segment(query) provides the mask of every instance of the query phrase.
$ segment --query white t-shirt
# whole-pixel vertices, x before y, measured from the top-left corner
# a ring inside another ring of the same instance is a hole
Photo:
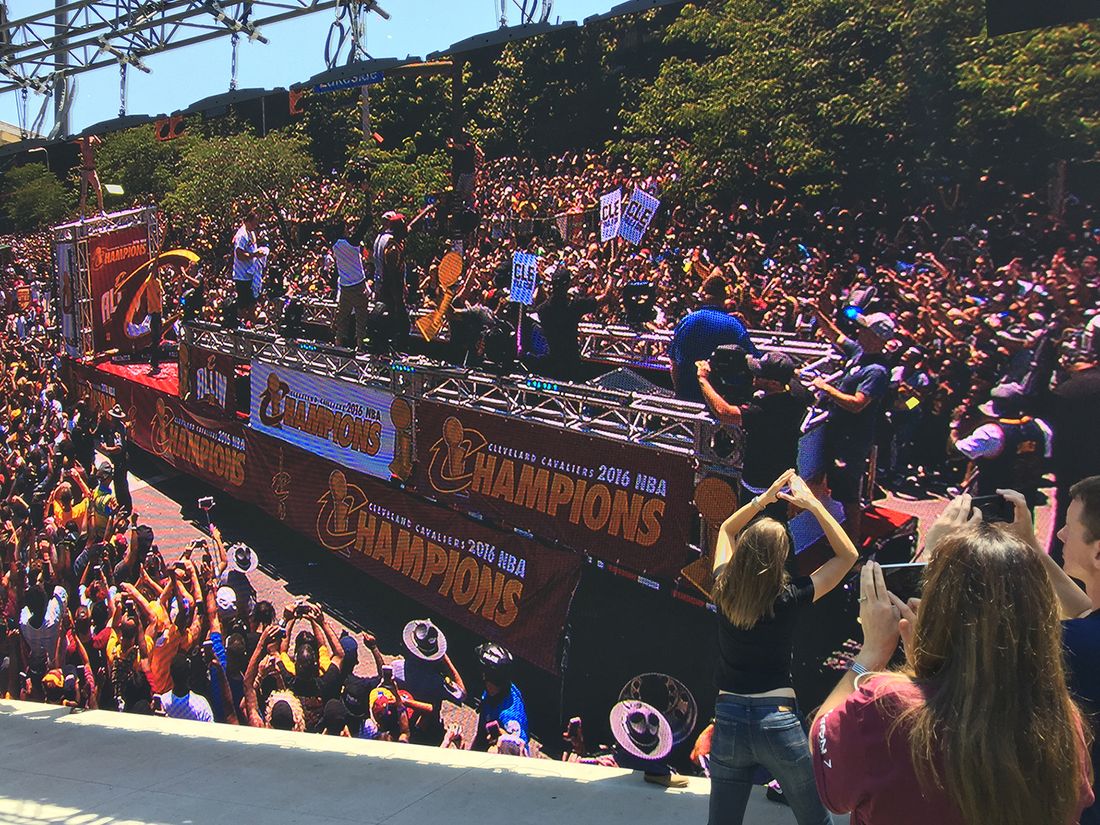
[[[20,613],[20,629],[22,636],[28,647],[31,659],[45,657],[49,666],[53,667],[62,614],[68,597],[67,592],[63,587],[57,586],[47,603],[44,619],[40,627],[36,628],[29,624],[30,610],[25,606]]]
[[[181,697],[176,695],[172,690],[159,695],[164,712],[168,718],[182,719],[205,722],[214,722],[212,710],[206,698],[191,691],[185,696]]]
[[[239,259],[236,254],[236,250],[241,250],[252,255],[257,251],[253,235],[244,224],[237,231],[233,239],[234,254],[233,259],[233,280],[251,282],[259,265],[258,260],[254,258],[246,261]]]
[[[994,458],[999,456],[1004,447],[1004,432],[997,423],[988,423],[980,426],[969,436],[956,442],[955,446],[963,455],[972,460],[987,458]],[[1049,426],[1043,421],[1039,419],[1033,419],[1044,435],[1044,458],[1050,458],[1053,435]]]
[[[347,287],[356,286],[366,281],[360,249],[352,245],[345,239],[339,239],[332,248],[332,253],[335,259],[338,275],[338,283],[340,287]]]

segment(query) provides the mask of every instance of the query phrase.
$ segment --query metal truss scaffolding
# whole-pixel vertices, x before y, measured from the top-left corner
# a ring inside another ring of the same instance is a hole
[[[70,0],[19,19],[10,19],[5,0],[0,7],[0,93],[20,89],[46,94],[65,78],[107,66],[130,65],[147,72],[143,59],[148,56],[223,37],[247,38],[251,41],[267,43],[262,27],[321,11],[349,9],[356,17],[370,10],[385,15],[372,0],[78,0]]]
[[[229,354],[242,361],[260,360],[305,372],[348,379],[359,383],[380,387],[415,401],[428,400],[534,421],[555,428],[579,432],[616,441],[639,444],[680,455],[696,456],[698,467],[735,475],[741,463],[739,432],[733,449],[720,458],[711,449],[718,426],[706,413],[704,406],[669,398],[568,383],[550,382],[534,376],[500,375],[448,366],[420,357],[365,355],[346,350],[284,339],[268,333],[231,331],[201,322],[181,325],[183,343]]]
[[[150,259],[158,253],[160,238],[157,217],[157,209],[154,205],[139,208],[97,216],[88,219],[54,227],[52,231],[54,250],[61,244],[70,244],[75,251],[76,272],[71,273],[79,346],[82,357],[89,357],[94,353],[93,330],[95,308],[92,292],[88,244],[89,238],[144,224],[148,228],[147,242]]]

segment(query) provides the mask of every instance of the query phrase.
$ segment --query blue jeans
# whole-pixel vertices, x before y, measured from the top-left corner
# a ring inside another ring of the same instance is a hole
[[[831,818],[820,800],[816,787],[808,741],[795,700],[779,698],[746,698],[720,695],[716,703],[716,719],[710,758],[711,787],[709,825],[739,825],[743,820],[756,770],[760,767],[767,769],[780,784],[799,825],[830,825]]]

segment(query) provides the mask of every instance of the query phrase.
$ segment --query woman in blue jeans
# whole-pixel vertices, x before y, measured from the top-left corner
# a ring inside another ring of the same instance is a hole
[[[719,615],[719,659],[715,675],[719,691],[710,754],[710,825],[736,825],[742,822],[756,771],[762,766],[777,779],[800,825],[826,825],[832,821],[817,794],[808,744],[790,675],[796,614],[838,586],[859,556],[853,542],[794,470],[787,471],[765,491],[735,512],[722,526],[716,550],[714,599]],[[792,546],[785,526],[759,514],[780,499],[812,513],[821,525],[835,555],[808,577],[790,578],[785,567]]]

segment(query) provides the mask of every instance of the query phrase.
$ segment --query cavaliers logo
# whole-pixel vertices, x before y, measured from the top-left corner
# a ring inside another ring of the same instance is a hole
[[[284,402],[289,392],[289,385],[281,380],[276,373],[272,372],[268,375],[266,388],[261,395],[261,401],[259,411],[259,416],[262,423],[267,426],[276,428],[281,427],[284,416]]]
[[[367,496],[360,487],[354,484],[349,484],[345,475],[340,469],[330,472],[328,489],[318,501],[319,506],[316,523],[316,530],[319,542],[327,549],[350,555],[349,548],[356,542],[357,530],[351,517],[368,505]]]
[[[444,420],[442,427],[442,436],[430,449],[430,464],[428,468],[428,474],[431,485],[438,492],[446,494],[460,493],[470,487],[473,477],[472,464],[474,457],[486,447],[487,441],[478,430],[465,429],[458,418],[451,416]]]
[[[150,425],[153,452],[160,457],[164,457],[170,454],[172,416],[163,398],[158,397],[155,404],[155,412]]]
[[[145,296],[154,275],[154,271],[164,264],[179,266],[191,265],[198,262],[199,256],[190,250],[182,249],[176,249],[163,252],[128,273],[124,272],[117,277],[114,291],[120,304],[126,303],[122,326],[126,338],[135,340],[149,333],[151,328],[151,318],[147,308],[141,313],[143,304],[148,305]],[[119,248],[124,251],[129,251],[128,256],[140,258],[149,255],[145,239],[128,246]],[[122,294],[134,290],[127,304]],[[104,265],[93,262],[93,268]],[[105,262],[112,263],[114,259]]]

